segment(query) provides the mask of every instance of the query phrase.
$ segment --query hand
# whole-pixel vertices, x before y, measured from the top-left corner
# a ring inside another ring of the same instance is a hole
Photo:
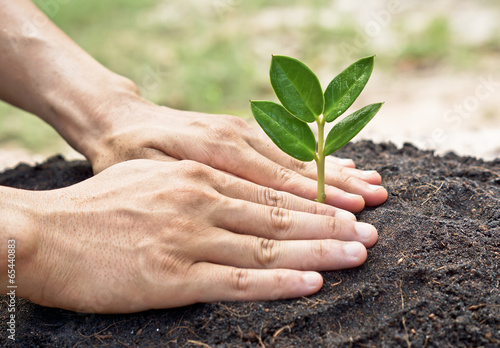
[[[316,170],[313,163],[305,164],[291,158],[283,153],[262,133],[236,117],[180,111],[154,105],[139,97],[137,88],[133,82],[106,69],[73,42],[46,18],[30,0],[11,1],[0,13],[0,50],[2,57],[0,68],[0,98],[27,111],[37,114],[56,129],[68,143],[90,160],[96,173],[118,162],[133,159],[180,160],[185,159],[197,161],[264,186],[291,193],[311,200],[316,197]],[[326,167],[326,203],[341,208],[355,212],[361,210],[366,205],[379,205],[387,199],[387,192],[379,186],[381,179],[379,173],[360,171],[352,168],[352,161],[346,167],[330,157]],[[34,17],[44,19],[45,26],[36,29],[36,35],[28,35],[23,28]]]
[[[251,183],[192,161],[161,162],[144,160],[135,160],[118,164],[85,181],[70,187],[51,191],[29,191],[31,204],[39,210],[33,217],[36,243],[30,243],[33,249],[25,262],[18,261],[19,295],[41,305],[87,312],[113,313],[182,306],[198,302],[225,300],[271,300],[309,295],[321,289],[322,277],[314,271],[340,269],[360,266],[366,259],[366,247],[372,246],[377,240],[377,232],[373,226],[355,221],[351,213]]]
[[[96,173],[111,165],[126,160],[140,158],[163,160],[187,159],[196,161],[264,186],[291,193],[301,197],[313,200],[316,196],[316,167],[314,163],[304,163],[294,159],[282,152],[260,131],[239,118],[225,115],[215,115],[181,111],[155,105],[147,102],[140,101],[129,105],[108,118],[112,125],[100,144],[94,156],[88,156]],[[365,204],[372,206],[382,204],[387,198],[387,191],[380,186],[381,178],[377,172],[356,170],[351,160],[342,160],[328,156],[326,166],[327,204],[354,212],[362,210]]]

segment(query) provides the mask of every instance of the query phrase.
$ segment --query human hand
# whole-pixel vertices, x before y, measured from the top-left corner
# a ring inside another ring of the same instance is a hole
[[[136,85],[131,81],[110,71],[91,57],[65,35],[30,1],[10,1],[0,14],[0,49],[2,56],[0,67],[0,98],[27,111],[36,114],[55,128],[68,143],[90,160],[96,173],[116,163],[131,159],[180,160],[185,159],[197,161],[264,186],[291,193],[311,200],[316,197],[316,171],[313,164],[305,164],[284,154],[262,133],[236,117],[180,111],[154,105],[139,97]],[[381,179],[378,173],[355,170],[349,160],[347,166],[341,165],[334,158],[329,158],[326,166],[327,204],[355,212],[360,210],[366,205],[379,205],[387,199],[387,192],[379,186]],[[22,29],[33,18],[42,18],[45,24],[34,37]]]
[[[113,164],[130,159],[142,158],[160,160],[188,159],[196,161],[264,186],[291,193],[301,197],[313,200],[316,196],[316,168],[314,163],[306,163],[293,159],[279,150],[261,131],[239,118],[233,116],[181,111],[155,105],[148,102],[141,101],[131,103],[109,118],[110,125],[108,133],[104,135],[98,149],[89,158],[96,173]],[[326,163],[327,204],[354,212],[362,210],[365,204],[371,206],[382,204],[387,198],[387,191],[380,186],[381,178],[376,171],[362,171],[354,168],[354,163],[350,160],[342,160],[329,156]]]
[[[182,306],[198,302],[225,300],[270,300],[311,295],[322,287],[322,277],[314,271],[340,269],[360,266],[366,259],[366,247],[372,246],[377,240],[377,232],[373,226],[355,221],[351,213],[261,186],[192,161],[163,162],[143,160],[135,160],[118,164],[83,182],[66,188],[50,191],[22,191],[37,214],[31,214],[35,240],[25,262],[17,261],[19,295],[38,304],[86,312],[113,313]]]

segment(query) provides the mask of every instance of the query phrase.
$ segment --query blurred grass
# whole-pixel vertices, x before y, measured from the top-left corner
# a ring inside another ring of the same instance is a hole
[[[406,45],[404,45],[399,57],[405,60],[426,61],[431,64],[435,64],[441,60],[446,59],[452,45],[449,24],[447,18],[439,16],[429,21],[425,27],[420,31],[409,36]]]
[[[55,130],[39,119],[21,110],[12,107],[6,103],[0,102],[0,146],[9,147],[22,147],[34,153],[50,154],[59,151],[64,142]]]
[[[307,1],[303,0],[246,1],[240,0],[141,0],[100,1],[96,0],[74,0],[55,7],[43,7],[48,1],[34,0],[55,23],[96,59],[113,71],[131,78],[138,86],[145,97],[155,102],[176,108],[215,113],[229,113],[248,118],[248,99],[274,99],[268,80],[267,72],[271,53],[292,55],[304,61],[328,81],[350,62],[342,53],[342,46],[354,48],[353,59],[377,53],[377,69],[393,74],[403,71],[444,67],[455,69],[473,68],[472,63],[478,61],[481,55],[500,52],[500,37],[497,30],[482,43],[465,43],[452,30],[450,23],[452,14],[443,14],[441,10],[428,13],[422,25],[415,27],[408,19],[410,12],[392,16],[389,27],[380,26],[384,36],[369,38],[363,31],[363,21],[374,21],[370,16],[354,18],[349,10],[331,11],[338,3],[324,0]],[[34,117],[5,104],[0,104],[0,146],[5,143],[16,144],[38,152],[55,152],[62,142],[53,130]],[[356,38],[364,39],[364,44],[355,46]],[[489,5],[499,10],[499,4],[492,1]],[[350,9],[363,14],[362,8]],[[338,2],[339,7],[346,6],[346,2]]]

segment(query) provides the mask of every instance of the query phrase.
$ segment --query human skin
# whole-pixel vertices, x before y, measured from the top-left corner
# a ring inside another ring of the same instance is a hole
[[[0,218],[0,269],[1,291],[5,294],[7,278],[7,240],[16,239],[16,271],[19,295],[43,305],[90,312],[129,312],[220,300],[266,300],[304,296],[318,291],[323,283],[317,271],[357,267],[366,260],[366,249],[377,241],[377,232],[373,226],[355,221],[354,216],[345,210],[359,211],[366,205],[379,205],[388,198],[378,173],[356,170],[351,161],[330,158],[327,167],[327,205],[310,201],[316,196],[315,166],[294,160],[279,151],[262,133],[236,117],[181,111],[153,104],[141,98],[131,81],[108,70],[87,54],[56,27],[30,2],[0,0],[0,98],[37,115],[50,124],[77,150],[87,157],[97,175],[82,183],[64,189],[36,192],[1,187]]]
[[[16,276],[17,294],[39,304],[86,312],[114,313],[139,311],[154,308],[176,307],[194,303],[222,300],[268,300],[304,296],[318,291],[322,284],[321,275],[311,271],[343,269],[358,266],[366,260],[366,248],[376,243],[377,235],[373,226],[342,217],[334,217],[339,209],[260,186],[193,161],[164,162],[147,160],[131,160],[113,166],[85,181],[67,188],[49,191],[32,191],[1,188],[2,196],[8,198],[0,203],[4,215],[2,225],[8,227],[2,238],[2,260],[7,260],[7,239],[16,239]],[[6,287],[6,270],[2,269],[2,292]],[[20,225],[14,218],[24,216]]]

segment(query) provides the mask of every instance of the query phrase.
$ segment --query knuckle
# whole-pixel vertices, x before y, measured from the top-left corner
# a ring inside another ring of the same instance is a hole
[[[338,222],[339,222],[337,218],[329,217],[326,222],[327,226],[327,230],[328,230],[332,238],[334,239],[337,237],[338,233],[337,229],[340,227]]]
[[[279,234],[283,234],[290,229],[292,223],[291,218],[290,211],[280,207],[274,207],[271,209],[270,216],[271,226],[274,232]]]
[[[242,158],[246,158],[243,152],[243,148],[239,142],[235,141],[230,141],[226,142],[218,141],[211,145],[208,152],[212,156],[211,160],[213,164],[216,168],[221,169],[227,172],[232,173],[238,173],[241,171],[242,163]],[[218,156],[213,156],[214,152]]]
[[[272,300],[276,300],[284,298],[285,293],[287,289],[287,272],[275,272],[273,279],[274,283],[272,289],[269,293],[269,299]]]
[[[279,189],[283,191],[287,191],[292,193],[297,192],[298,189],[302,192],[306,192],[301,188],[307,187],[308,184],[307,181],[304,181],[304,176],[288,168],[283,167],[279,167],[275,172],[274,179]]]
[[[264,268],[272,268],[276,262],[278,258],[278,253],[277,248],[278,246],[277,241],[270,239],[263,238],[259,238],[257,244],[256,250],[255,257],[257,264]]]
[[[336,210],[336,209],[331,206],[324,204],[314,202],[316,203],[312,204],[311,204],[310,208],[306,211],[311,214],[323,216],[328,217],[330,218],[335,216]]]
[[[178,191],[179,197],[182,197],[187,204],[192,209],[197,209],[201,207],[215,207],[218,200],[220,198],[216,191],[203,188],[193,184],[181,186]],[[186,209],[189,207],[185,207]]]
[[[233,122],[224,122],[211,125],[208,132],[209,140],[205,145],[204,150],[205,154],[210,157],[211,165],[229,172],[238,172],[242,163],[240,159],[245,157],[243,153],[245,148],[243,140],[237,128],[231,124]],[[212,155],[217,153],[217,156]]]
[[[295,176],[293,171],[287,168],[283,167],[280,166],[277,170],[276,176],[280,181],[285,182],[290,182]]]
[[[273,189],[269,188],[265,188],[262,192],[263,198],[263,203],[268,206],[274,207],[278,207],[283,206],[285,199],[284,195],[281,193]]]
[[[309,172],[310,170],[310,164],[305,162],[299,161],[292,158],[290,160],[290,166],[297,172],[302,172],[300,173]]]
[[[184,160],[179,162],[180,167],[181,165],[181,170],[187,177],[197,179],[201,179],[205,178],[209,176],[209,172],[208,167],[200,163],[193,161],[188,160]]]
[[[171,198],[172,194],[167,190],[159,190],[153,194],[152,203],[158,205],[155,203],[159,202],[163,203],[164,202],[168,202],[172,197]],[[161,207],[157,207],[160,209],[161,209]],[[155,207],[151,207],[150,209],[153,208]]]
[[[311,246],[311,251],[312,255],[316,260],[320,260],[327,256],[328,253],[330,248],[329,247],[327,240],[317,240],[313,242]]]
[[[349,176],[345,175],[344,178],[343,182],[347,185],[345,186],[355,186],[357,182],[359,179],[356,178],[352,176]]]
[[[235,267],[232,271],[231,278],[232,286],[236,291],[245,293],[249,291],[251,283],[250,275],[248,269],[236,268]]]
[[[305,212],[315,215],[327,215],[328,212],[330,207],[325,204],[323,204],[315,202],[314,203],[310,202],[313,204],[308,204],[306,209]]]
[[[244,120],[238,117],[232,116],[229,115],[227,119],[234,127],[241,129],[251,129],[251,126]]]
[[[173,201],[177,202],[177,209],[184,212],[191,211],[196,211],[202,208],[208,207],[211,211],[219,207],[219,203],[223,201],[223,196],[216,190],[208,177],[210,176],[206,174],[195,173],[196,180],[194,180],[190,173],[187,178],[184,178],[175,182],[174,186],[160,191],[156,196],[156,202]],[[186,169],[191,173],[192,173],[191,169]]]
[[[339,183],[350,184],[353,182],[354,178],[346,172],[346,167],[340,167],[337,176],[337,180]]]
[[[228,124],[224,123],[220,123],[214,124],[210,126],[210,129],[215,139],[220,140],[233,140],[237,138],[238,134],[235,129],[232,125],[233,122],[228,122]]]

